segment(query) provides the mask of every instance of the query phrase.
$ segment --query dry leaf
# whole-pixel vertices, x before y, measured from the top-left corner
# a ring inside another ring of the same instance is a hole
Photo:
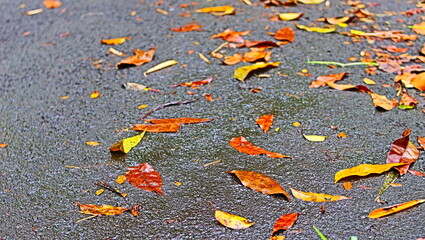
[[[397,99],[389,100],[386,96],[377,94],[375,93],[370,93],[370,95],[373,101],[373,105],[376,107],[378,107],[388,111],[391,110],[398,105],[398,101]]]
[[[364,78],[363,81],[365,84],[372,85],[376,85],[376,84],[373,80],[368,78]]]
[[[305,4],[320,4],[324,2],[326,0],[298,0],[298,2]]]
[[[302,15],[303,17],[303,13],[282,13],[278,15],[281,20],[288,21],[299,19]]]
[[[294,197],[305,201],[321,202],[340,201],[338,200],[350,199],[349,197],[341,196],[330,195],[321,193],[303,192],[297,190],[292,188],[290,188]]]
[[[131,56],[122,60],[118,63],[116,64],[117,68],[122,68],[127,67],[132,65],[137,66],[143,65],[145,63],[152,61],[155,51],[156,48],[155,47],[151,47],[149,51],[142,51],[144,50],[134,49],[133,51],[135,55],[133,56]]]
[[[127,181],[126,176],[124,175],[120,175],[116,178],[115,182],[119,184],[122,184]]]
[[[422,137],[418,136],[418,142],[422,148],[423,149],[425,149],[425,137]]]
[[[97,91],[92,91],[94,92],[90,94],[90,98],[94,99],[100,97],[101,96],[99,92]]]
[[[330,26],[326,28],[316,27],[310,27],[303,25],[295,24],[296,27],[300,29],[305,30],[309,32],[327,33],[335,32],[337,29],[337,27],[333,25]]]
[[[265,154],[271,158],[291,158],[288,156],[282,155],[282,154],[271,152],[254,145],[246,140],[243,136],[239,136],[241,137],[234,138],[230,140],[230,146],[241,152],[251,155],[256,155]]]
[[[209,83],[215,78],[208,78],[203,80],[191,82],[186,82],[178,84],[172,85],[169,87],[185,86],[190,87],[194,89],[198,88],[198,86],[204,85]]]
[[[218,222],[225,226],[229,228],[236,229],[244,229],[249,227],[255,224],[255,223],[250,222],[245,218],[235,215],[225,212],[216,209],[215,213],[215,217]]]
[[[345,138],[348,136],[343,132],[341,132],[337,134],[337,137],[340,138]]]
[[[413,27],[413,31],[421,35],[425,35],[425,21],[423,22],[422,22],[418,24],[414,24]]]
[[[233,77],[243,82],[250,72],[256,70],[271,67],[278,67],[280,64],[280,62],[276,62],[268,63],[261,62],[251,65],[245,66],[238,68],[234,71],[234,73]]]
[[[86,144],[90,146],[96,146],[100,144],[99,142],[91,141],[87,141]]]
[[[297,219],[299,214],[297,213],[291,213],[289,214],[283,215],[277,220],[276,221],[273,227],[272,234],[272,235],[281,230],[287,230],[293,226]]]
[[[425,72],[423,72],[417,75],[411,80],[411,84],[416,88],[421,91],[425,91]]]
[[[188,32],[198,30],[202,28],[202,26],[195,23],[190,23],[186,25],[178,28],[171,28],[170,30],[174,32]]]
[[[138,166],[130,167],[129,167],[127,172],[125,176],[129,183],[130,183],[134,186],[148,191],[152,191],[156,192],[162,196],[164,196],[164,195],[161,188],[162,186],[162,178],[160,174],[158,172],[154,171],[153,167],[151,166],[147,163],[143,163]]]
[[[393,167],[404,165],[406,163],[391,163],[387,164],[379,164],[375,165],[371,164],[363,164],[350,168],[338,171],[335,175],[335,182],[337,182],[341,179],[352,176],[366,176],[370,174],[379,174],[384,172],[387,171]]]
[[[210,13],[217,16],[221,16],[225,15],[234,14],[235,12],[233,7],[231,6],[217,6],[215,7],[208,7],[196,10],[195,12],[206,13]]]
[[[425,199],[417,199],[419,200],[415,200],[407,202],[400,204],[387,207],[383,208],[376,209],[371,212],[370,213],[368,216],[370,218],[379,218],[385,216],[402,211],[403,210],[410,208],[418,204],[423,203],[425,202]]]
[[[60,0],[44,0],[43,3],[46,8],[51,9],[57,8],[61,6],[62,4]]]
[[[178,63],[177,61],[173,60],[170,60],[163,62],[151,68],[144,72],[144,75],[146,75],[153,72],[169,67],[174,65]]]
[[[229,42],[242,43],[244,42],[244,40],[241,36],[248,35],[251,31],[236,32],[231,29],[226,29],[224,32],[211,36],[211,38],[220,38],[224,40]]]
[[[285,41],[293,42],[295,37],[295,33],[291,28],[287,27],[279,29],[275,34],[274,32],[274,37],[276,40]]]
[[[346,72],[342,73],[336,74],[331,74],[323,76],[319,76],[315,81],[311,82],[309,88],[315,88],[325,86],[328,84],[326,83],[334,83],[334,82],[342,80],[347,74]]]
[[[167,123],[165,124],[136,124],[131,128],[134,130],[138,131],[157,132],[177,132],[179,129],[181,125],[179,124],[171,123]]]
[[[8,144],[2,143],[0,143],[0,148],[4,148],[8,147]]]
[[[345,190],[349,190],[353,187],[352,186],[351,182],[345,182],[344,181],[343,186]]]
[[[234,54],[235,55],[225,57],[225,59],[223,61],[224,64],[229,65],[234,65],[242,61],[243,61],[243,57],[241,53],[238,53]]]
[[[410,170],[409,168],[408,172],[416,176],[419,176],[424,177],[425,175],[425,173],[418,171],[414,170]]]
[[[80,207],[80,213],[82,213],[94,215],[119,215],[128,210],[129,210],[129,208],[117,207],[101,204],[103,205],[84,204],[80,204],[82,203],[75,202],[76,205]]]
[[[129,39],[128,37],[124,37],[122,38],[106,39],[99,41],[103,44],[110,45],[116,45],[124,43],[127,39]]]
[[[249,171],[234,170],[226,172],[228,173],[232,173],[236,175],[244,186],[252,189],[259,192],[270,195],[275,194],[281,194],[285,195],[288,200],[289,201],[290,201],[290,197],[289,195],[276,181],[269,177],[263,174],[255,172]]]
[[[144,121],[148,123],[157,124],[166,124],[170,123],[177,124],[190,124],[197,123],[208,122],[214,120],[214,118],[173,118],[171,119],[145,119]]]
[[[254,62],[260,60],[269,61],[271,57],[271,52],[259,51],[251,51],[244,54],[243,60],[247,62]]]
[[[257,121],[256,122],[261,128],[266,134],[273,123],[274,115],[264,115],[255,120]]]
[[[310,141],[317,142],[321,142],[326,140],[328,136],[312,135],[307,135],[303,134],[304,138]]]
[[[123,139],[111,146],[109,150],[112,151],[120,151],[124,153],[128,153],[132,148],[139,144],[139,143],[142,139],[146,131],[144,131],[144,132],[138,135],[128,138]]]
[[[396,167],[396,168],[402,176],[407,173],[407,171],[411,164],[417,160],[419,156],[419,151],[415,145],[409,141],[411,130],[407,129],[402,133],[402,137],[396,140],[391,144],[391,148],[388,154],[386,162],[389,163],[405,163],[406,165],[400,167]]]

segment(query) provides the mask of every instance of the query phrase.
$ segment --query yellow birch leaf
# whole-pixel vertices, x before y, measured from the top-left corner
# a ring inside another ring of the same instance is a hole
[[[407,202],[400,204],[387,207],[383,208],[376,209],[371,212],[370,213],[368,216],[370,218],[378,218],[389,215],[390,214],[396,213],[401,211],[412,207],[418,204],[423,203],[425,202],[425,199],[417,199],[419,200],[415,200]]]
[[[278,67],[280,64],[280,62],[275,62],[269,63],[259,62],[252,65],[245,66],[238,68],[234,71],[234,73],[233,77],[241,81],[245,81],[244,80],[248,75],[250,72],[255,70],[270,67]]]
[[[93,141],[90,141],[86,142],[87,145],[92,146],[96,146],[100,144],[101,143]]]
[[[127,180],[125,175],[120,175],[116,178],[115,182],[119,184],[123,184]]]
[[[229,228],[236,229],[244,229],[249,227],[255,224],[255,223],[250,222],[245,218],[235,215],[225,212],[216,209],[215,213],[215,217],[219,223],[220,222],[223,225]]]
[[[304,138],[310,141],[316,142],[320,142],[326,140],[328,136],[312,135],[307,135],[303,134]]]
[[[333,32],[337,30],[337,27],[333,25],[326,28],[316,27],[307,27],[309,26],[295,24],[295,25],[297,28],[311,32],[325,33],[329,33]]]
[[[349,197],[332,195],[325,194],[321,193],[303,192],[297,190],[292,188],[290,188],[292,193],[294,197],[305,201],[321,202],[340,201],[338,200],[350,199]]]
[[[229,6],[217,6],[215,7],[208,7],[196,10],[196,12],[201,13],[210,13],[214,15],[219,16],[227,15],[235,13],[234,8],[235,7]]]
[[[298,2],[305,4],[320,4],[324,2],[324,0],[298,0]]]
[[[338,182],[340,179],[345,178],[351,176],[365,176],[371,174],[379,174],[384,172],[387,171],[393,167],[398,166],[404,165],[407,163],[390,163],[386,164],[379,164],[375,165],[371,164],[363,164],[350,168],[339,171],[335,174],[335,182]]]
[[[140,134],[129,138],[123,139],[116,143],[110,147],[110,151],[120,151],[126,153],[127,153],[141,141],[146,131],[144,131],[144,132]]]
[[[288,21],[295,20],[299,18],[304,14],[302,13],[282,13],[278,15],[281,20]]]
[[[136,108],[141,109],[148,107],[150,105],[142,104],[144,105],[140,105]]]
[[[173,60],[169,60],[164,62],[163,62],[151,68],[144,72],[144,75],[147,75],[148,74],[162,69],[165,68],[169,67],[178,63],[177,61]]]

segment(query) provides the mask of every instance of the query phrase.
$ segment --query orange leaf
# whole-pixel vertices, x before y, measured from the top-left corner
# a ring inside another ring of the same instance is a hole
[[[245,218],[232,214],[218,210],[215,211],[215,216],[216,220],[226,227],[234,229],[245,229],[255,224],[251,222],[250,222]]]
[[[158,172],[154,171],[153,167],[151,166],[147,163],[143,163],[138,166],[130,167],[129,167],[127,172],[126,173],[126,178],[130,184],[131,183],[134,186],[143,189],[143,190],[152,191],[156,192],[162,196],[164,196],[164,195],[161,188],[162,186],[162,180],[161,176]]]
[[[247,62],[253,62],[264,59],[266,62],[270,60],[271,56],[271,52],[257,51],[251,51],[244,54],[243,60]]]
[[[344,181],[343,186],[345,190],[349,190],[353,187],[352,186],[351,182],[345,182]]]
[[[134,130],[138,131],[157,132],[177,132],[179,129],[181,125],[179,124],[171,123],[167,123],[165,124],[136,124],[131,128]]]
[[[60,0],[44,0],[43,3],[46,8],[51,9],[57,8],[61,6],[62,4]]]
[[[244,41],[244,39],[240,36],[248,35],[251,31],[236,32],[231,29],[226,29],[224,32],[211,36],[211,38],[220,38],[226,41],[230,42],[243,43]]]
[[[234,138],[230,140],[230,146],[241,152],[251,155],[256,155],[265,154],[271,158],[291,158],[288,156],[282,155],[282,154],[271,152],[254,145],[246,140],[243,136],[239,136],[241,137]]]
[[[414,175],[419,176],[423,176],[421,177],[425,176],[425,173],[419,171],[413,170],[409,170],[407,171]]]
[[[274,115],[264,115],[255,120],[257,121],[256,122],[261,128],[266,134],[273,123]]]
[[[418,136],[418,141],[420,145],[424,150],[425,148],[425,137],[422,137]]]
[[[416,88],[421,91],[425,91],[425,72],[423,72],[417,75],[411,80],[411,84]]]
[[[344,72],[344,73],[335,74],[331,74],[323,76],[319,76],[315,81],[311,82],[309,88],[315,88],[324,86],[328,83],[333,83],[341,80],[348,74]]]
[[[387,207],[383,208],[376,209],[371,212],[370,213],[368,216],[370,218],[379,218],[385,216],[402,211],[403,210],[410,208],[418,204],[423,203],[425,202],[425,199],[417,199],[419,200],[415,200],[407,202],[400,204]]]
[[[289,201],[290,201],[290,197],[289,195],[276,181],[269,177],[260,173],[248,171],[234,170],[226,172],[228,173],[232,173],[236,175],[244,186],[252,189],[255,191],[261,192],[265,194],[271,195],[274,194],[281,194],[285,195],[288,200]]]
[[[170,29],[171,31],[176,32],[188,32],[198,30],[202,28],[202,26],[195,23],[190,23],[186,25],[178,28],[174,28]]]
[[[8,144],[2,143],[0,143],[0,148],[4,148],[8,147]]]
[[[404,163],[407,165],[396,167],[399,172],[401,176],[407,173],[407,171],[411,164],[417,160],[419,156],[419,151],[415,145],[409,141],[411,130],[407,129],[402,133],[402,137],[396,140],[391,144],[391,148],[388,154],[386,162],[389,163]]]
[[[391,46],[386,46],[385,48],[388,52],[397,53],[404,53],[408,51],[408,48],[400,48],[393,45]]]
[[[293,42],[295,37],[295,32],[289,27],[279,29],[274,35],[274,38],[277,40]]]
[[[145,63],[152,61],[155,51],[156,48],[155,47],[151,47],[149,51],[145,51],[137,49],[134,49],[133,51],[135,55],[133,56],[131,56],[120,61],[116,66],[119,68],[127,67],[132,65],[137,66],[143,65]]]
[[[370,95],[373,101],[373,105],[376,107],[378,107],[388,111],[391,110],[398,105],[398,101],[397,99],[389,100],[386,96],[377,94],[375,93],[370,93]]]
[[[272,234],[272,235],[278,231],[281,230],[287,230],[292,227],[295,222],[297,219],[299,214],[297,213],[289,213],[291,214],[282,215],[275,223],[273,227]]]
[[[94,215],[119,215],[121,214],[125,211],[129,210],[129,208],[117,207],[102,204],[102,205],[85,204],[81,204],[81,203],[76,202],[74,203],[80,207],[80,213],[82,213]]]
[[[116,45],[124,43],[127,39],[129,39],[128,37],[124,37],[122,38],[106,39],[99,41],[103,44],[110,45]]]
[[[418,24],[414,24],[413,27],[413,31],[421,35],[425,35],[425,21],[423,22],[422,22]]]
[[[321,202],[340,201],[338,200],[350,199],[349,197],[341,196],[330,195],[321,193],[303,192],[297,190],[292,188],[290,188],[294,197],[305,201]]]
[[[401,99],[399,103],[400,106],[404,106],[415,107],[419,102],[419,101],[412,97],[406,92],[404,92]]]
[[[179,83],[181,84],[170,85],[170,87],[185,86],[190,87],[195,89],[198,86],[204,85],[209,83],[214,79],[212,78],[208,78],[206,79],[198,81],[190,82]]]
[[[338,84],[331,82],[326,82],[326,86],[327,85],[332,88],[338,90],[358,90],[362,92],[370,93],[371,92],[369,88],[363,85],[359,85],[345,84]]]
[[[234,65],[238,63],[243,60],[242,54],[241,53],[237,53],[231,56],[226,57],[223,61],[224,64],[229,65]]]
[[[214,118],[209,119],[207,118],[173,118],[171,119],[145,119],[144,121],[149,123],[156,124],[170,124],[168,123],[177,124],[190,124],[195,123],[208,122],[214,120]]]
[[[235,13],[234,8],[231,6],[217,6],[215,7],[209,7],[196,10],[196,12],[208,13],[212,13],[213,15],[220,16],[226,15],[233,14]]]
[[[256,48],[264,49],[276,47],[278,47],[280,46],[276,43],[272,41],[254,41],[246,40],[244,44],[245,47],[251,48],[255,47]]]

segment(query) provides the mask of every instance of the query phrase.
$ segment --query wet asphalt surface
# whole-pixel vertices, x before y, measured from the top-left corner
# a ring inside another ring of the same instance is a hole
[[[280,67],[265,71],[271,78],[259,78],[256,73],[247,78],[246,85],[264,88],[260,93],[251,93],[232,77],[233,70],[246,63],[226,67],[208,54],[224,41],[209,37],[230,27],[237,31],[254,30],[245,40],[274,40],[266,32],[273,32],[282,27],[295,27],[289,22],[272,22],[267,17],[280,12],[305,12],[298,23],[307,25],[319,17],[342,16],[348,6],[333,0],[331,6],[317,5],[299,5],[293,8],[249,6],[240,1],[200,1],[197,6],[188,1],[167,1],[156,7],[153,2],[100,0],[64,1],[62,7],[31,16],[23,13],[42,7],[41,1],[18,1],[3,1],[0,5],[0,142],[10,145],[0,151],[0,238],[9,239],[268,239],[275,220],[286,213],[302,213],[293,228],[280,234],[290,239],[320,239],[311,227],[316,226],[330,239],[349,239],[351,235],[363,239],[416,239],[425,236],[425,206],[418,206],[398,214],[375,220],[366,217],[371,210],[416,199],[425,198],[423,178],[407,174],[397,180],[401,187],[390,187],[381,199],[387,202],[383,205],[373,201],[385,178],[385,174],[356,179],[350,192],[332,181],[336,171],[363,163],[384,164],[391,143],[407,128],[412,129],[412,139],[424,135],[424,98],[414,94],[420,102],[415,110],[376,111],[368,95],[351,91],[339,91],[326,88],[310,89],[307,84],[318,76],[345,71],[350,74],[345,83],[361,84],[362,78],[369,77],[379,83],[371,89],[392,99],[396,93],[393,88],[384,88],[379,85],[392,83],[393,74],[380,72],[375,76],[367,76],[363,66],[332,69],[324,65],[307,65],[307,59],[346,62],[348,57],[359,57],[360,51],[370,51],[370,47],[393,45],[389,40],[369,45],[366,41],[345,45],[351,39],[343,35],[311,33],[299,30],[293,43],[273,49],[272,61],[281,61]],[[123,157],[110,156],[109,147],[120,139],[136,135],[134,131],[119,131],[139,122],[138,118],[161,103],[199,98],[196,102],[155,111],[151,118],[198,117],[216,118],[211,122],[183,126],[178,133],[148,133],[140,144]],[[235,169],[260,172],[273,178],[289,191],[289,186],[302,191],[349,196],[350,200],[327,203],[306,202],[294,198],[289,202],[282,196],[268,196],[244,187],[226,171]],[[162,176],[165,197],[136,188],[127,183],[119,185],[113,181],[128,168],[144,162],[150,163]],[[131,55],[131,49],[147,50],[154,45],[157,49],[154,60],[142,66],[118,70],[113,66],[122,58],[106,53],[110,46],[100,44],[100,39],[131,36],[131,41],[112,47]],[[87,215],[78,213],[78,208],[73,202],[129,207],[137,202],[141,204],[140,216],[134,217],[129,214],[100,217],[76,223]],[[250,142],[268,150],[288,155],[293,158],[274,159],[263,156],[250,156],[239,152],[229,146],[229,139],[243,135]],[[214,206],[221,210],[245,217],[257,224],[245,230],[231,230],[219,224],[214,218]],[[383,30],[400,29],[412,34],[405,26],[419,23],[420,14],[409,17],[398,15],[376,17]],[[237,15],[220,17],[193,12],[195,8],[228,4],[236,7]],[[403,1],[370,1],[382,4],[368,9],[373,12],[402,11],[416,7]],[[126,200],[108,191],[96,197],[94,183],[99,180],[106,182],[129,194]],[[213,82],[199,89],[169,88],[171,84],[205,79],[215,75]],[[272,131],[266,134],[255,124],[255,118],[265,114],[275,114]],[[146,76],[142,73],[154,65],[170,59],[178,60],[179,64]],[[203,31],[176,33],[168,30],[194,21],[203,26]],[[164,93],[130,91],[121,87],[126,82],[140,83]],[[325,142],[309,142],[302,137],[301,132],[329,136]],[[413,55],[424,44],[424,37],[420,36],[410,48]],[[425,171],[423,152],[412,169]],[[197,56],[201,52],[213,62],[208,65]],[[204,99],[203,92],[220,99],[211,102]],[[102,96],[93,100],[88,96],[97,89]],[[297,73],[306,68],[311,76],[301,76]],[[99,141],[99,146],[87,146],[86,141]],[[192,11],[191,17],[178,16],[185,11]],[[347,134],[348,138],[336,138],[339,132]],[[167,10],[169,15],[160,14],[156,9]],[[184,3],[191,5],[184,10],[178,6]],[[148,108],[138,110],[140,104],[148,104]],[[204,167],[203,165],[217,160],[221,162]],[[293,127],[292,122],[300,122],[302,127]],[[92,64],[100,61],[100,67]]]

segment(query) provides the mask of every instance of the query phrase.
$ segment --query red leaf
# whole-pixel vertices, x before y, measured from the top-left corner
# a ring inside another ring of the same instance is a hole
[[[420,176],[424,177],[425,175],[425,173],[424,173],[420,171],[413,170],[409,170],[407,171],[414,175],[419,176]]]
[[[179,129],[181,125],[180,124],[170,123],[166,123],[164,124],[136,124],[131,128],[134,130],[138,131],[157,132],[177,132]]]
[[[406,165],[395,167],[400,173],[401,175],[405,174],[410,166],[410,164],[414,162],[418,159],[419,155],[419,151],[415,145],[409,141],[411,131],[412,130],[408,129],[403,132],[402,137],[396,140],[391,144],[391,148],[388,154],[386,162],[389,163],[407,163]]]
[[[273,227],[272,235],[278,231],[281,230],[287,230],[292,227],[295,222],[296,221],[299,214],[297,213],[292,213],[284,215],[283,215],[276,221],[274,226]]]
[[[254,145],[246,140],[243,136],[239,136],[241,137],[234,138],[230,140],[230,146],[241,152],[251,155],[256,155],[265,154],[271,158],[291,158],[288,156],[277,153],[271,152]]]
[[[210,83],[213,79],[214,78],[208,78],[203,80],[191,82],[186,82],[178,84],[172,85],[169,87],[185,86],[190,87],[195,89],[198,86]]]
[[[311,82],[309,88],[315,88],[324,86],[328,83],[333,83],[337,81],[341,80],[348,74],[344,72],[344,73],[335,74],[331,74],[323,76],[319,76],[315,81]]]
[[[256,122],[261,128],[265,133],[267,133],[273,122],[274,115],[264,115],[260,117],[256,120]]]
[[[129,182],[134,186],[143,189],[143,190],[152,191],[156,192],[162,196],[165,196],[162,191],[161,186],[162,188],[162,179],[159,173],[155,171],[154,170],[152,166],[151,166],[147,163],[143,163],[138,166],[133,167],[129,167],[127,172],[126,173],[126,177]]]

